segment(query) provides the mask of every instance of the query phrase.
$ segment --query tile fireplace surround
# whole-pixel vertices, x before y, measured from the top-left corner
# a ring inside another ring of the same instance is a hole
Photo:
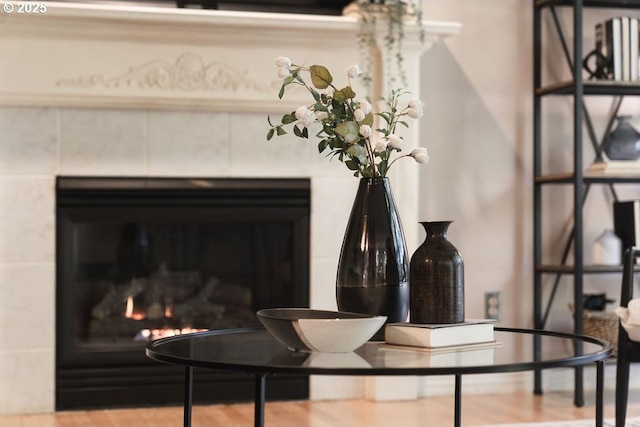
[[[360,26],[354,17],[336,17],[130,7],[49,2],[47,13],[36,15],[0,13],[0,236],[0,413],[24,413],[54,410],[55,231],[54,192],[55,176],[310,177],[312,186],[311,247],[311,306],[335,310],[334,293],[335,270],[343,233],[358,182],[341,163],[331,163],[317,154],[314,141],[307,144],[293,138],[266,142],[267,114],[278,116],[308,101],[305,93],[291,93],[284,102],[277,99],[278,84],[273,59],[282,54],[298,62],[327,64],[340,82],[337,71],[358,62],[355,34]],[[391,177],[410,249],[417,247],[417,221],[417,166],[405,164]],[[410,90],[418,94],[420,54],[436,41],[460,30],[457,23],[425,22],[426,40],[422,46],[417,40],[417,28],[410,28],[405,46]],[[311,399],[360,397],[375,394],[376,385],[365,384],[367,380],[344,378],[338,388],[335,379],[312,378]],[[419,125],[405,135],[409,145],[418,139]]]

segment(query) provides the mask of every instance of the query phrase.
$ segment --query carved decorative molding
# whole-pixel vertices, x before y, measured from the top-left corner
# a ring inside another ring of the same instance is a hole
[[[96,74],[85,77],[59,79],[55,86],[64,87],[89,88],[105,88],[109,89],[126,88],[151,89],[174,91],[210,91],[217,92],[221,91],[234,92],[241,90],[249,90],[268,93],[273,92],[273,87],[268,87],[252,80],[246,76],[247,72],[239,71],[228,65],[214,62],[207,63],[201,56],[190,52],[181,54],[172,62],[160,59],[147,62],[141,65],[129,67],[128,71],[113,77],[109,77],[103,74]]]

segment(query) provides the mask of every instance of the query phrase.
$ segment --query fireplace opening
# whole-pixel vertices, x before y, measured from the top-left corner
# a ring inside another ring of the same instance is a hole
[[[57,227],[56,344],[56,410],[168,404],[181,404],[183,388],[183,368],[159,364],[145,357],[144,347],[148,340],[195,331],[260,326],[254,312],[265,307],[309,307],[309,245],[310,185],[307,179],[231,179],[58,177],[56,188]],[[247,375],[197,369],[194,385],[194,401],[199,404],[249,400],[253,399],[253,379]],[[279,376],[268,381],[267,399],[304,399],[308,397],[308,378],[304,376]]]

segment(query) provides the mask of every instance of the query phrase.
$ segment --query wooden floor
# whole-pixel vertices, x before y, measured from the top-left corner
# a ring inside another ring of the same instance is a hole
[[[367,400],[268,402],[266,408],[265,423],[267,427],[322,427],[326,426],[355,427],[363,426],[376,427],[403,426],[441,427],[453,425],[453,402],[451,397],[430,397],[414,401],[392,402],[373,402]],[[570,392],[563,393],[549,392],[541,396],[526,393],[503,395],[464,395],[462,420],[464,426],[543,421],[560,421],[576,419],[589,419],[594,417],[593,395],[586,394],[586,405],[578,409],[572,403],[573,396]],[[0,427],[38,426],[47,427],[111,427],[182,426],[182,407],[177,407],[58,412],[53,414],[42,414],[11,416],[0,416]],[[230,427],[253,427],[253,404],[194,406],[192,426]],[[640,416],[640,392],[631,392],[628,416]],[[605,418],[614,418],[613,394],[608,391],[605,398]]]

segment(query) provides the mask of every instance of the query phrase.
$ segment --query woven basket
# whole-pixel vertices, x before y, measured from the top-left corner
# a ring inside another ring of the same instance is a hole
[[[617,352],[618,333],[619,323],[619,318],[614,312],[606,312],[583,310],[583,334],[607,341],[611,344],[613,352],[612,353],[613,357]],[[570,303],[570,308],[573,313],[573,305]]]

